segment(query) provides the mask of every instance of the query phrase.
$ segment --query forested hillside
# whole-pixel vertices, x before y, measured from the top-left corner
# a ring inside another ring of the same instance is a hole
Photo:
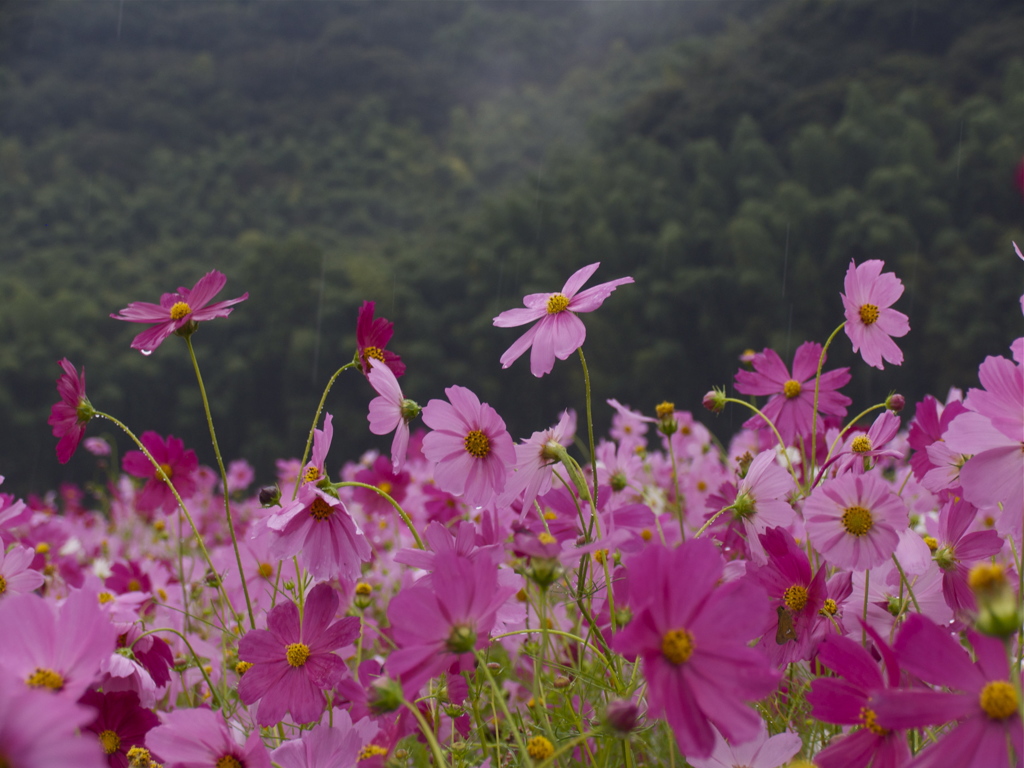
[[[666,398],[695,410],[709,385],[730,382],[742,349],[772,344],[786,357],[804,339],[822,340],[842,320],[839,293],[849,259],[884,258],[908,286],[901,307],[912,319],[905,367],[858,375],[850,389],[858,404],[897,388],[910,396],[973,383],[983,355],[1002,353],[1024,279],[1009,243],[1024,240],[1024,205],[1013,174],[1024,152],[1024,9],[1015,1],[956,2],[783,0],[763,3],[450,3],[425,1],[362,3],[13,3],[0,10],[0,467],[9,491],[45,487],[59,477],[46,419],[61,356],[87,367],[91,399],[137,428],[177,433],[210,462],[199,399],[183,345],[173,338],[148,359],[127,348],[137,328],[108,318],[132,300],[150,301],[216,267],[229,276],[223,299],[250,292],[229,320],[204,325],[194,337],[227,456],[250,458],[266,481],[276,457],[299,454],[323,383],[354,351],[356,309],[365,298],[397,324],[393,348],[407,360],[406,394],[424,403],[453,382],[472,387],[503,414],[518,437],[549,425],[566,405],[582,406],[582,382],[575,360],[536,380],[524,360],[502,373],[497,359],[516,333],[491,327],[491,318],[532,291],[557,289],[572,270],[600,259],[598,278],[636,277],[586,322],[595,393],[645,407]],[[369,386],[354,374],[341,380],[327,405],[336,415],[338,462],[380,442],[365,430]],[[833,362],[851,361],[847,344],[838,342]]]

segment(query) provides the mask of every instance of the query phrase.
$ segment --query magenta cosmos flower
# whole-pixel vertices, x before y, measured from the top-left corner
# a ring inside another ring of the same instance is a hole
[[[259,730],[255,729],[244,744],[237,743],[221,713],[206,709],[190,709],[184,708],[171,711],[162,715],[163,724],[150,731],[147,736],[148,748],[161,757],[167,768],[273,768],[269,754],[263,744]]]
[[[232,306],[248,299],[248,292],[235,299],[210,304],[211,300],[223,289],[227,277],[219,271],[211,271],[201,278],[192,289],[179,287],[177,293],[162,294],[159,304],[143,302],[132,302],[118,314],[112,314],[111,318],[138,323],[153,323],[152,327],[136,336],[130,346],[148,355],[172,334],[182,330],[187,324],[228,316],[232,311]]]
[[[814,412],[814,381],[822,348],[815,342],[804,342],[795,352],[792,375],[775,351],[767,347],[751,360],[754,371],[740,370],[735,377],[736,390],[744,394],[770,397],[761,410],[775,425],[784,441],[789,445],[798,437],[810,437]],[[844,417],[852,400],[836,391],[848,383],[851,377],[848,368],[839,368],[822,374],[819,384],[818,407],[819,414]],[[749,429],[766,429],[767,425],[761,417],[755,416],[743,425]]]
[[[925,748],[908,764],[906,768],[943,768],[954,765],[960,768],[999,768],[1021,765],[1024,760],[1024,723],[1020,715],[1021,674],[1012,674],[1005,646],[999,639],[967,632],[976,660],[972,662],[971,657],[950,632],[918,614],[912,614],[907,619],[895,643],[895,650],[904,669],[924,681],[948,691],[915,689],[886,692],[875,708],[881,721],[894,728],[911,728],[956,723],[937,742]]]
[[[271,753],[274,763],[284,768],[355,768],[360,761],[362,749],[371,741],[380,729],[366,717],[353,724],[350,714],[344,710],[334,710],[332,725],[325,723],[303,733],[301,739],[294,739],[283,744]]]
[[[762,718],[746,702],[758,700],[774,691],[778,677],[763,654],[747,644],[759,635],[769,619],[769,610],[764,591],[747,579],[721,584],[725,562],[709,540],[694,539],[673,550],[655,546],[626,560],[630,607],[634,610],[634,617],[613,639],[612,648],[630,658],[642,657],[650,716],[664,718],[673,730],[684,757],[710,757],[715,747],[715,728],[732,743],[740,744],[758,737]]]
[[[420,406],[410,399],[405,398],[394,374],[389,366],[375,359],[370,359],[368,379],[378,396],[369,402],[368,413],[369,428],[373,434],[384,435],[394,431],[391,453],[392,467],[396,473],[400,472],[405,461],[410,435],[409,422],[421,413]]]
[[[841,568],[863,571],[879,565],[895,553],[900,534],[908,525],[908,510],[902,499],[892,492],[887,484],[872,475],[847,475],[827,481],[816,489],[806,501],[803,510],[808,538],[828,563]]]
[[[492,407],[483,402],[469,389],[459,386],[446,387],[445,393],[450,402],[432,399],[422,411],[423,422],[434,431],[424,437],[422,450],[427,459],[434,464],[434,480],[438,487],[453,494],[463,496],[465,501],[474,506],[483,506],[494,495],[504,491],[507,473],[516,460],[514,444],[505,427],[505,423]]]
[[[140,437],[142,443],[159,465],[182,499],[190,498],[196,490],[195,474],[198,468],[198,459],[193,449],[185,450],[183,440],[170,435],[165,440],[156,432],[148,431]],[[142,451],[130,451],[125,453],[123,460],[124,471],[129,475],[147,479],[135,502],[136,508],[142,511],[162,510],[166,514],[174,513],[178,503],[166,482]]]
[[[107,758],[110,768],[128,768],[129,762],[127,755],[132,747],[145,747],[145,737],[148,732],[159,724],[159,719],[153,712],[140,706],[140,700],[136,693],[129,691],[102,693],[88,689],[79,702],[96,709],[96,716],[85,729],[95,734]]]
[[[59,438],[56,450],[59,463],[67,463],[77,448],[84,434],[87,423],[95,415],[95,411],[87,397],[84,366],[80,375],[67,357],[58,362],[64,372],[57,380],[57,389],[62,401],[53,405],[48,422],[52,426],[53,436]]]
[[[892,273],[881,273],[884,263],[880,260],[869,260],[857,267],[852,260],[844,282],[845,292],[842,296],[846,318],[845,332],[851,340],[854,352],[859,352],[866,363],[883,370],[883,360],[898,365],[903,363],[903,353],[891,338],[905,336],[910,330],[907,316],[890,308],[903,293],[903,283]]]
[[[375,302],[365,301],[359,311],[357,319],[357,355],[364,374],[368,375],[370,371],[370,360],[382,361],[396,377],[403,375],[406,368],[399,355],[385,348],[393,334],[393,323],[383,318],[374,318]]]
[[[494,318],[493,324],[498,327],[515,327],[539,320],[503,354],[500,360],[503,368],[507,368],[531,347],[531,373],[538,378],[552,371],[555,358],[565,360],[584,343],[586,332],[585,327],[576,314],[597,310],[618,286],[634,282],[632,277],[626,277],[600,284],[580,292],[581,287],[599,267],[599,262],[580,269],[569,278],[560,292],[531,294],[524,297],[525,309],[510,309]]]
[[[290,601],[274,608],[267,616],[267,630],[251,630],[239,642],[238,653],[240,660],[253,664],[243,673],[238,689],[241,700],[248,705],[260,701],[255,720],[262,726],[274,726],[290,711],[293,721],[301,724],[317,721],[326,706],[324,691],[340,682],[347,672],[344,662],[333,651],[354,642],[359,635],[361,622],[355,616],[333,621],[339,605],[338,595],[327,583],[319,583],[309,592],[301,619],[296,605]]]

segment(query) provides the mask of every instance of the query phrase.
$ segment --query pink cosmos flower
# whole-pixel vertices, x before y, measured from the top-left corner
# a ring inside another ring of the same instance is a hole
[[[910,330],[907,316],[890,308],[902,294],[904,289],[901,281],[892,273],[881,273],[885,263],[880,260],[869,260],[857,267],[852,260],[844,282],[845,291],[842,295],[846,318],[845,332],[851,340],[854,353],[859,351],[866,364],[883,370],[883,360],[898,365],[903,363],[903,353],[891,338],[905,336]]]
[[[884,447],[896,437],[901,425],[900,418],[895,414],[887,410],[879,414],[868,430],[855,432],[849,435],[843,445],[833,458],[835,462],[835,474],[842,474],[850,470],[856,474],[862,474],[875,463],[884,458],[901,458],[901,452]]]
[[[586,334],[585,326],[578,317],[578,313],[590,312],[598,309],[618,286],[634,282],[632,277],[624,277],[595,286],[580,292],[583,285],[601,265],[597,262],[580,269],[569,278],[560,292],[531,294],[524,297],[525,309],[510,309],[494,318],[493,324],[498,327],[515,327],[539,320],[503,354],[500,360],[503,368],[507,368],[531,347],[531,373],[538,378],[552,371],[556,357],[564,361],[583,344]]]
[[[903,501],[891,491],[887,484],[873,475],[847,475],[827,481],[815,489],[804,505],[803,513],[808,537],[827,562],[838,567],[861,571],[877,566],[893,555],[899,542],[899,533],[908,526],[908,511]]]
[[[16,676],[30,687],[52,691],[60,696],[75,700],[90,686],[99,674],[101,664],[114,649],[116,630],[100,609],[96,594],[79,590],[72,593],[59,608],[49,601],[34,594],[14,595],[0,602],[0,651],[0,666]]]
[[[565,410],[557,425],[546,430],[534,433],[530,438],[515,446],[516,462],[513,475],[509,476],[505,493],[500,501],[504,506],[516,500],[520,500],[524,516],[532,513],[532,505],[537,496],[547,493],[551,488],[555,466],[559,464],[559,458],[553,451],[571,444],[576,430],[576,415],[574,411]]]
[[[45,579],[41,572],[30,568],[35,556],[35,552],[27,548],[16,545],[10,550],[5,552],[0,543],[0,600],[7,596],[32,592],[44,583]]]
[[[814,410],[814,381],[821,352],[821,345],[813,342],[804,342],[796,351],[791,375],[777,353],[768,347],[754,356],[752,361],[753,371],[739,370],[735,376],[736,390],[744,394],[770,397],[761,410],[775,425],[784,441],[790,445],[797,437],[810,437]],[[820,414],[844,417],[852,400],[836,391],[848,383],[851,377],[848,368],[839,368],[822,374],[819,384],[818,409]],[[744,427],[750,429],[767,429],[762,417],[756,416],[744,423]]]
[[[160,755],[165,765],[171,768],[272,768],[269,754],[263,744],[259,730],[255,728],[244,745],[237,743],[221,713],[206,709],[181,708],[162,714],[163,724],[150,731],[147,736],[148,748]]]
[[[385,456],[381,455],[376,458],[371,466],[357,471],[353,479],[358,482],[372,486],[386,493],[400,505],[406,497],[406,490],[410,483],[410,473],[393,471],[391,461]],[[394,508],[381,494],[367,488],[355,487],[352,490],[354,501],[360,505],[366,515],[384,515],[393,513]]]
[[[400,649],[391,653],[385,663],[388,674],[400,680],[406,695],[414,695],[428,680],[444,671],[466,654],[486,645],[488,635],[495,623],[498,611],[509,597],[517,591],[517,586],[501,586],[492,558],[484,556],[471,560],[453,553],[438,553],[433,560],[434,570],[428,585],[415,585],[399,592],[389,603],[387,614],[392,626],[393,638]]]
[[[907,768],[942,768],[953,765],[963,768],[986,768],[1020,766],[1024,757],[1024,723],[1019,714],[1021,675],[1012,673],[1003,643],[998,639],[967,631],[976,660],[972,662],[971,657],[950,632],[918,614],[912,614],[906,621],[895,643],[895,650],[904,669],[927,683],[943,687],[949,691],[912,689],[886,692],[876,706],[879,718],[891,728],[910,728],[957,723],[935,743],[925,748],[908,764]]]
[[[436,399],[431,400],[422,413],[424,423],[433,430],[423,440],[423,452],[427,459],[434,464],[434,478],[438,488],[460,496],[469,504],[480,507],[504,490],[507,473],[516,460],[514,444],[505,427],[505,423],[492,407],[483,402],[469,389],[459,386],[446,387],[445,393],[450,402]]]
[[[95,734],[106,756],[110,768],[128,768],[127,752],[133,747],[145,747],[145,737],[148,732],[159,724],[159,719],[152,711],[142,708],[138,696],[133,692],[116,692],[100,693],[94,690],[89,690],[80,698],[80,703],[95,708],[96,716],[84,729]]]
[[[357,355],[365,376],[370,373],[370,360],[382,361],[396,377],[403,375],[406,368],[399,355],[385,349],[393,334],[393,323],[383,318],[374,318],[375,302],[365,300],[359,311],[357,319]]]
[[[914,452],[911,456],[910,462],[915,478],[921,481],[929,471],[937,466],[930,461],[927,450],[930,446],[941,441],[948,426],[955,417],[967,410],[960,400],[951,399],[943,406],[932,395],[927,395],[917,406],[908,431],[907,442]]]
[[[188,499],[195,493],[196,487],[195,473],[198,468],[198,459],[193,449],[185,450],[183,440],[169,435],[166,441],[153,431],[148,431],[141,436],[141,441],[173,484],[181,499]],[[147,480],[141,491],[135,498],[136,508],[143,511],[161,510],[166,514],[174,513],[178,503],[169,487],[146,456],[140,451],[130,451],[125,453],[123,460],[124,472]]]
[[[326,706],[324,691],[336,685],[347,673],[346,665],[333,651],[354,642],[359,635],[361,622],[355,616],[333,621],[339,605],[339,596],[327,583],[319,583],[308,593],[301,621],[297,606],[290,601],[276,606],[267,616],[267,630],[251,630],[240,639],[238,649],[239,658],[254,665],[243,674],[238,688],[239,696],[247,705],[260,701],[256,716],[257,724],[265,727],[276,725],[289,711],[295,722],[301,724],[317,721]]]
[[[6,670],[0,668],[0,754],[5,764],[13,767],[50,768],[106,768],[107,764],[102,751],[95,739],[80,735],[77,731],[95,717],[94,710],[79,705],[72,700],[52,696],[45,692],[27,687]]]
[[[272,761],[283,768],[355,768],[360,761],[360,753],[364,746],[370,743],[380,729],[368,718],[363,718],[354,724],[347,710],[336,710],[333,714],[333,725],[325,723],[303,733],[301,739],[294,739],[283,744],[271,753]]]
[[[167,338],[191,323],[227,316],[234,310],[230,308],[248,298],[248,292],[237,298],[213,304],[209,303],[226,284],[226,276],[218,271],[211,271],[201,278],[192,289],[179,287],[177,293],[168,293],[161,296],[160,303],[132,302],[118,314],[112,314],[111,318],[138,323],[154,323],[155,325],[136,336],[130,346],[149,355]]]
[[[721,583],[725,563],[713,544],[705,539],[691,539],[672,551],[656,545],[626,560],[630,607],[635,611],[632,619],[613,639],[612,648],[630,658],[642,657],[650,716],[666,718],[685,757],[709,757],[715,748],[715,728],[734,744],[756,739],[763,723],[758,713],[744,702],[760,699],[775,690],[778,676],[762,653],[748,646],[748,642],[759,635],[769,618],[764,591],[747,579]]]
[[[802,746],[800,735],[786,731],[769,738],[766,725],[762,722],[760,730],[755,738],[741,743],[728,743],[718,730],[714,728],[715,746],[710,756],[706,758],[688,757],[688,763],[694,768],[777,768],[789,764],[788,761],[799,752]]]
[[[77,448],[84,434],[87,423],[96,414],[86,395],[85,375],[84,366],[80,375],[67,357],[58,362],[64,372],[57,380],[57,389],[62,401],[53,405],[48,422],[52,427],[53,436],[59,438],[56,450],[59,463],[67,463]]]
[[[396,473],[400,472],[405,462],[410,435],[409,422],[419,414],[421,409],[414,401],[405,398],[394,374],[390,367],[372,358],[369,362],[368,380],[379,396],[370,401],[368,411],[369,428],[373,434],[384,435],[394,431],[391,453],[392,465]]]
[[[1003,548],[1003,540],[995,530],[967,532],[978,513],[977,507],[962,499],[949,499],[940,510],[938,534],[934,542],[934,559],[942,572],[942,592],[947,605],[960,618],[965,620],[977,607],[974,595],[968,584],[970,567],[997,554]]]

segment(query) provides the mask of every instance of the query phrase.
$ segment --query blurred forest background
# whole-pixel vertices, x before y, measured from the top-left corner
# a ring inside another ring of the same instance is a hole
[[[141,327],[108,317],[132,301],[151,301],[215,268],[229,275],[222,299],[250,293],[229,319],[203,325],[194,337],[226,459],[245,457],[271,482],[276,457],[299,456],[323,385],[354,352],[356,310],[368,298],[396,325],[391,347],[406,360],[405,393],[423,404],[453,383],[468,386],[499,410],[517,439],[552,424],[566,405],[583,410],[583,381],[575,358],[534,380],[525,358],[503,373],[497,359],[521,331],[493,328],[490,320],[531,292],[557,290],[576,268],[600,260],[594,282],[632,275],[600,311],[585,318],[599,429],[610,422],[609,396],[648,411],[663,398],[699,412],[701,395],[714,384],[731,384],[741,350],[772,345],[788,361],[802,340],[823,341],[842,319],[841,282],[851,259],[883,258],[908,288],[897,306],[912,319],[903,368],[867,369],[839,337],[828,365],[855,365],[849,392],[859,407],[897,390],[912,398],[977,384],[977,365],[1024,331],[1017,299],[1024,288],[1024,266],[1014,257],[1010,240],[1024,241],[1024,203],[1013,177],[1024,152],[1024,5],[1018,0],[831,0],[615,2],[65,2],[9,0],[0,7],[0,470],[7,490],[23,494],[91,476],[94,461],[81,451],[67,468],[57,464],[47,419],[61,356],[86,367],[92,403],[142,430],[176,434],[212,465],[202,410],[184,344],[173,337],[149,358],[128,348]],[[370,386],[355,373],[341,377],[326,406],[336,415],[331,470],[368,448],[390,445],[366,430]],[[746,414],[699,417],[727,435]],[[101,421],[88,434],[113,434]]]

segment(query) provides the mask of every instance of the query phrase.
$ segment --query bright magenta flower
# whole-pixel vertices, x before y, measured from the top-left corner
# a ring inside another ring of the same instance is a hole
[[[177,293],[168,293],[161,296],[160,303],[132,302],[118,314],[112,314],[111,318],[138,323],[152,323],[156,325],[136,336],[130,346],[148,355],[172,334],[177,332],[190,323],[228,316],[232,311],[231,307],[248,298],[248,292],[237,298],[213,304],[209,303],[226,284],[226,276],[218,271],[211,271],[201,278],[192,289],[179,287]]]
[[[869,260],[857,267],[852,260],[844,282],[845,294],[842,294],[846,318],[845,330],[852,343],[854,353],[859,351],[867,364],[883,370],[883,360],[898,365],[903,363],[903,353],[891,338],[905,336],[910,330],[907,316],[890,308],[903,293],[903,283],[892,273],[881,273],[884,263],[880,260]]]
[[[148,732],[159,724],[159,718],[150,710],[142,707],[137,694],[129,691],[101,693],[89,689],[80,699],[80,703],[97,709],[96,717],[84,729],[94,733],[107,757],[110,768],[128,768],[129,762],[127,756],[128,751],[134,746],[145,747],[145,737]]]
[[[370,360],[375,359],[384,363],[396,377],[403,375],[406,368],[399,355],[384,348],[393,335],[393,323],[383,318],[374,318],[375,302],[365,301],[359,311],[357,319],[357,354],[364,374],[368,375],[370,371]]]
[[[816,489],[806,501],[803,510],[808,538],[829,564],[858,571],[870,569],[885,561],[895,553],[900,533],[908,526],[908,511],[904,502],[892,492],[887,484],[873,475],[856,475],[849,474],[827,481]]]
[[[804,342],[795,352],[792,375],[776,352],[768,347],[752,358],[753,371],[739,370],[735,377],[736,390],[744,394],[770,397],[761,410],[775,425],[784,441],[790,445],[796,437],[810,437],[814,410],[814,382],[822,346],[813,342]],[[839,368],[822,374],[819,384],[818,408],[819,414],[844,417],[852,400],[836,391],[850,381],[849,368]],[[766,429],[767,425],[761,417],[755,416],[743,425],[749,429]]]
[[[84,366],[80,375],[67,358],[63,358],[59,363],[64,372],[57,380],[57,389],[62,401],[53,405],[48,422],[52,427],[53,435],[59,439],[56,451],[60,463],[67,463],[75,451],[84,434],[87,423],[94,416],[95,412],[86,395],[85,376]]]
[[[569,278],[560,292],[532,294],[524,297],[525,309],[510,309],[494,318],[493,324],[498,327],[516,327],[535,321],[539,321],[514,343],[499,359],[503,368],[507,368],[531,347],[531,373],[538,378],[552,371],[555,358],[565,360],[583,344],[586,334],[585,326],[576,314],[596,310],[618,286],[634,282],[631,276],[600,284],[580,292],[583,285],[599,267],[599,262],[580,269]]]
[[[635,616],[613,639],[612,648],[630,658],[641,657],[647,682],[648,714],[665,719],[673,730],[683,756],[708,757],[715,748],[715,728],[732,743],[739,744],[757,737],[763,724],[758,712],[745,703],[763,698],[774,690],[779,677],[763,654],[747,644],[759,635],[769,619],[768,603],[762,589],[746,579],[721,584],[725,563],[714,545],[706,539],[692,539],[673,550],[654,546],[626,560],[630,604]]]
[[[195,475],[198,468],[198,459],[193,449],[185,450],[183,440],[169,435],[166,441],[153,431],[148,431],[141,436],[141,441],[173,484],[182,500],[194,495],[196,487]],[[122,460],[125,473],[148,480],[135,500],[136,508],[143,511],[161,510],[166,514],[174,513],[178,503],[169,487],[146,456],[140,451],[128,451]]]
[[[427,459],[435,464],[434,477],[437,487],[456,495],[461,495],[469,505],[482,506],[504,489],[507,475],[516,460],[515,448],[504,422],[492,407],[483,402],[469,389],[459,386],[452,386],[444,390],[450,402],[433,398],[422,411],[423,422],[434,431],[424,437],[422,450]]]
[[[268,613],[266,630],[251,630],[240,639],[238,649],[239,659],[253,664],[242,676],[238,690],[240,699],[247,704],[259,703],[255,721],[262,726],[275,726],[289,712],[296,723],[302,724],[317,721],[326,706],[324,691],[336,685],[348,672],[343,660],[333,651],[354,642],[359,635],[361,622],[355,616],[333,621],[339,605],[338,595],[327,583],[319,583],[309,592],[301,621],[297,606],[290,601],[280,604]]]

